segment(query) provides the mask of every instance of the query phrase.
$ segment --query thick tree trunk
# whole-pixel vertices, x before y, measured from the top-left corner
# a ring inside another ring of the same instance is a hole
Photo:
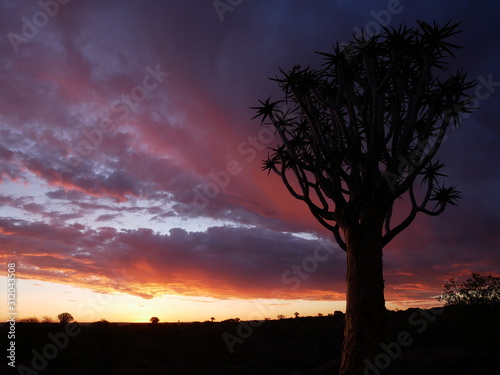
[[[347,251],[347,306],[342,354],[340,371],[340,375],[365,374],[365,368],[369,362],[374,363],[374,359],[381,351],[380,342],[388,342],[389,337],[385,305],[382,254],[382,220],[372,220],[344,229]],[[384,373],[381,368],[379,373]]]

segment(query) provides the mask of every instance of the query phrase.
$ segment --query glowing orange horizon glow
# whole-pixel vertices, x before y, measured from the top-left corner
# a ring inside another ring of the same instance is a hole
[[[248,320],[270,318],[274,320],[278,314],[292,317],[296,310],[302,316],[315,316],[319,313],[326,315],[337,310],[345,312],[345,293],[318,291],[311,290],[300,295],[284,294],[278,296],[268,293],[268,297],[260,298],[252,298],[241,296],[236,296],[221,298],[214,295],[201,294],[199,289],[190,290],[184,285],[183,294],[167,294],[165,286],[160,294],[161,285],[134,285],[136,296],[123,292],[118,292],[101,280],[94,280],[94,291],[89,289],[89,283],[56,283],[45,279],[19,279],[18,293],[20,304],[18,319],[33,317],[41,318],[48,315],[54,318],[61,312],[70,312],[78,322],[92,322],[105,319],[111,322],[148,322],[151,316],[158,316],[161,322],[174,322],[205,321],[215,316],[217,321],[238,317],[243,320]],[[427,298],[421,299],[401,299],[402,295],[394,292],[401,289],[396,287],[386,293],[386,308],[404,310],[410,307],[430,308],[441,305],[438,301]],[[142,298],[136,294],[157,295],[152,298]],[[0,280],[0,287],[7,282],[3,276]],[[2,319],[7,319],[6,312]],[[46,300],[52,301],[47,305]]]

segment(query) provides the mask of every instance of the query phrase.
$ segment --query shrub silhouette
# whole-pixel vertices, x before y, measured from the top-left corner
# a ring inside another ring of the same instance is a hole
[[[39,323],[39,319],[35,317],[27,317],[29,318],[24,318],[19,320],[20,323]]]
[[[42,321],[40,322],[45,323],[53,323],[54,321],[52,317],[48,316],[43,316],[42,319]]]
[[[334,312],[333,316],[336,317],[344,318],[344,313],[341,311],[338,310],[334,311]]]
[[[74,321],[74,319],[72,315],[69,313],[66,312],[62,313],[57,316],[60,322],[63,323],[68,323]]]
[[[157,324],[159,322],[159,318],[155,317],[151,317],[150,320],[151,323],[153,324]]]
[[[459,282],[452,278],[444,285],[444,293],[436,298],[440,301],[444,301],[447,306],[452,305],[481,306],[490,305],[500,305],[500,277],[493,277],[491,274],[486,276],[481,275],[478,273],[472,273],[471,277],[464,282]]]

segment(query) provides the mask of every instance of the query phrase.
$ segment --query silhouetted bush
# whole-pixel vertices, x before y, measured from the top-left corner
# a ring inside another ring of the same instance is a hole
[[[464,282],[458,282],[452,278],[444,285],[444,293],[438,297],[438,301],[444,301],[446,305],[464,305],[473,306],[496,305],[500,304],[500,278],[490,275],[484,276],[477,273],[472,273],[471,277]]]
[[[52,317],[48,316],[43,316],[41,322],[44,323],[53,323],[54,321],[54,319]]]
[[[39,319],[35,317],[29,317],[27,318],[23,318],[18,321],[20,323],[39,323]]]

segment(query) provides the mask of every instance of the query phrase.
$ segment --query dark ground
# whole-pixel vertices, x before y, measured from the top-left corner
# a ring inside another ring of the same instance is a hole
[[[248,323],[225,322],[146,324],[117,325],[112,323],[97,323],[76,327],[82,330],[66,342],[58,332],[63,332],[66,326],[56,323],[16,323],[16,366],[24,365],[12,373],[18,374],[83,375],[137,375],[141,374],[168,375],[214,374],[223,375],[241,375],[336,374],[342,341],[343,315],[331,316],[266,321],[256,328]],[[450,308],[443,312],[439,310],[430,311],[413,309],[389,313],[393,342],[387,346],[390,353],[382,349],[378,365],[383,368],[389,362],[394,374],[459,375],[500,374],[500,310],[496,308]],[[1,324],[0,334],[4,339],[4,353],[8,353],[7,325]],[[222,336],[226,333],[226,337],[238,340],[233,347],[235,351],[231,354]],[[8,374],[7,357],[3,356],[0,373]],[[62,348],[57,348],[51,339],[55,334]],[[374,367],[366,374],[375,375],[378,370]],[[401,345],[396,343],[399,336]]]

